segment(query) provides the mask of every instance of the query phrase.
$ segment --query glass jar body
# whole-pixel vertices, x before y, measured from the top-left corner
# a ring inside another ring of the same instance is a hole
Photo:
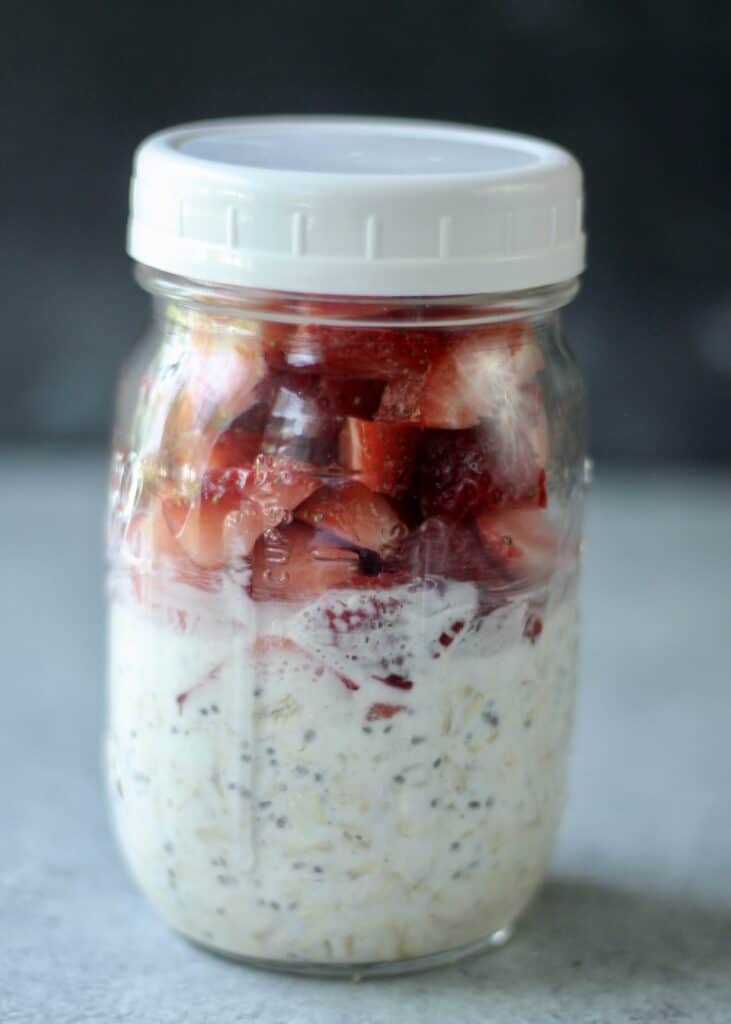
[[[517,295],[433,300],[327,298],[213,289],[140,270],[141,281],[155,296],[150,328],[122,377],[109,506],[109,790],[117,833],[131,872],[153,905],[174,928],[217,951],[277,967],[325,972],[384,973],[441,961],[503,939],[543,879],[562,811],[576,669],[578,572],[584,464],[584,397],[578,372],[561,336],[559,308],[574,291],[571,285]]]

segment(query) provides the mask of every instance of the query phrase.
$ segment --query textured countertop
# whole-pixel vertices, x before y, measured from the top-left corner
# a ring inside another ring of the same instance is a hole
[[[262,1024],[413,1024],[671,1022],[731,1022],[731,478],[646,472],[628,477],[598,473],[589,506],[581,686],[571,777],[571,798],[550,879],[509,946],[498,952],[434,973],[360,985],[274,975],[234,965],[192,948],[157,921],[127,880],[108,831],[99,769],[104,667],[101,539],[104,469],[100,456],[0,455],[0,607],[3,704],[0,713],[0,1021],[61,1023],[98,1021],[170,1024],[258,1021]]]

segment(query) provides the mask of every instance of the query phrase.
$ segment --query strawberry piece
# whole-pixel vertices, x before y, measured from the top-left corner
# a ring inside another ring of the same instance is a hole
[[[362,482],[350,481],[343,484],[322,487],[296,509],[295,518],[316,528],[330,532],[350,544],[385,556],[393,550],[408,532],[387,498],[370,491]]]
[[[395,688],[405,690],[409,690],[413,688],[413,681],[404,676],[400,673],[390,673],[384,676],[374,675],[373,678]]]
[[[378,382],[368,381],[346,381],[305,375],[287,374],[273,380],[272,403],[264,438],[263,450],[270,454],[285,455],[320,465],[334,463],[337,453],[337,438],[345,415],[362,409],[366,413],[376,411],[383,385]]]
[[[545,471],[534,453],[527,450],[524,465],[515,457],[516,464],[507,471],[489,429],[483,427],[464,431],[448,430],[429,431],[425,438],[416,478],[422,515],[426,517],[437,516],[449,519],[461,519],[472,514],[479,508],[485,509],[528,505],[545,506],[547,500],[545,486]]]
[[[289,368],[333,376],[384,381],[406,374],[423,375],[444,345],[443,332],[437,329],[416,329],[392,327],[361,327],[347,324],[339,325],[303,324],[287,342],[287,349],[284,357]]]
[[[273,379],[275,387],[284,387],[301,397],[311,399],[317,407],[321,417],[372,416],[377,411],[384,388],[383,381],[363,379],[347,379],[289,372]]]
[[[366,714],[366,721],[371,722],[379,720],[388,720],[392,718],[401,711],[405,711],[407,706],[382,702],[376,702],[371,705]]]
[[[253,477],[246,489],[246,495],[262,508],[268,526],[274,526],[288,518],[290,513],[302,502],[320,487],[321,481],[312,466],[287,457],[271,455],[259,455],[255,463]]]
[[[250,468],[254,462],[261,449],[262,438],[260,433],[250,431],[243,428],[236,421],[228,429],[219,434],[210,452],[207,466],[208,470],[223,470],[233,468]]]
[[[331,588],[348,584],[357,572],[360,561],[356,552],[336,546],[321,533],[304,524],[296,522],[288,526],[283,526],[259,538],[254,548],[251,586],[251,596],[256,600],[301,600],[315,596]]]
[[[395,560],[398,567],[413,577],[422,577],[432,576],[449,578],[461,581],[492,581],[496,575],[491,563],[473,528],[463,523],[449,522],[437,517],[428,519],[404,541]]]
[[[371,490],[398,498],[406,494],[412,474],[420,436],[420,431],[396,423],[374,422],[349,416],[339,436],[339,460],[341,465]]]
[[[212,317],[201,318],[200,323],[193,328],[190,341],[182,360],[183,384],[177,396],[166,426],[166,433],[171,448],[176,449],[180,444],[194,448],[196,453],[201,446],[208,448],[212,431],[247,411],[257,401],[257,389],[266,371],[266,366],[258,337],[243,330],[236,330]],[[193,458],[187,458],[189,462],[198,463]]]
[[[154,497],[147,509],[134,517],[127,526],[124,539],[124,552],[129,565],[133,588],[137,598],[142,605],[159,607],[166,603],[167,595],[166,579],[171,579],[191,585],[203,590],[215,590],[218,584],[215,574],[207,571],[191,560],[172,535],[166,521],[163,502]],[[179,610],[179,624],[183,624],[185,613]]]
[[[249,554],[256,540],[266,527],[267,522],[261,505],[247,496],[247,487],[251,484],[253,469],[211,470],[205,475],[198,503],[191,506],[187,501],[170,498],[163,501],[164,515],[170,531],[181,547],[197,566],[210,569],[219,569],[234,551],[243,555]]]
[[[308,466],[283,457],[259,454],[251,465],[208,470],[204,476],[198,500],[194,503],[172,497],[163,502],[164,515],[171,533],[188,556],[199,566],[210,569],[220,568],[230,556],[250,554],[257,540],[267,527],[273,527],[291,515],[292,510],[319,487],[319,481]],[[248,453],[253,452],[253,442],[249,439]]]
[[[377,417],[381,420],[410,422],[433,428],[463,429],[475,426],[484,418],[499,416],[502,406],[511,402],[514,393],[544,366],[540,350],[528,337],[522,324],[517,322],[481,329],[451,341],[419,377],[413,373],[403,375],[387,385]]]
[[[486,550],[505,578],[509,580],[533,583],[546,580],[556,567],[559,551],[558,537],[542,512],[536,509],[510,509],[482,513],[476,517],[477,530]]]
[[[398,312],[380,300],[335,296],[324,296],[317,299],[292,297],[285,299],[274,299],[259,307],[274,315],[293,315],[303,320],[334,319],[347,321],[351,319],[389,319]],[[282,371],[298,365],[297,352],[302,343],[292,338],[302,327],[295,322],[291,323],[273,319],[259,321],[258,332],[267,363],[273,370]],[[291,364],[288,359],[290,352],[294,358]]]

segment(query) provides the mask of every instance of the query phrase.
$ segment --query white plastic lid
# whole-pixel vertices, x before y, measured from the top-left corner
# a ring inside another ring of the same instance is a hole
[[[138,262],[197,281],[308,293],[405,296],[492,293],[526,289],[567,280],[583,270],[585,241],[582,226],[582,180],[580,167],[568,152],[545,141],[512,133],[426,121],[328,117],[277,117],[209,121],[174,127],[147,138],[135,153],[127,251]]]

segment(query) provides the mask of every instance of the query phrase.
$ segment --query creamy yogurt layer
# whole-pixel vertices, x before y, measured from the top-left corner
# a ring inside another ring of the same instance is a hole
[[[238,587],[236,600],[223,593],[195,604],[194,588],[179,585],[171,608],[144,609],[133,597],[117,593],[110,614],[110,691],[108,757],[115,821],[128,862],[140,886],[170,924],[188,936],[232,954],[288,961],[353,964],[409,958],[458,947],[511,924],[529,900],[544,875],[562,809],[576,669],[577,616],[574,583],[553,592],[539,610],[527,595],[485,615],[474,584],[451,581],[432,587],[331,591],[307,603],[252,602]]]

